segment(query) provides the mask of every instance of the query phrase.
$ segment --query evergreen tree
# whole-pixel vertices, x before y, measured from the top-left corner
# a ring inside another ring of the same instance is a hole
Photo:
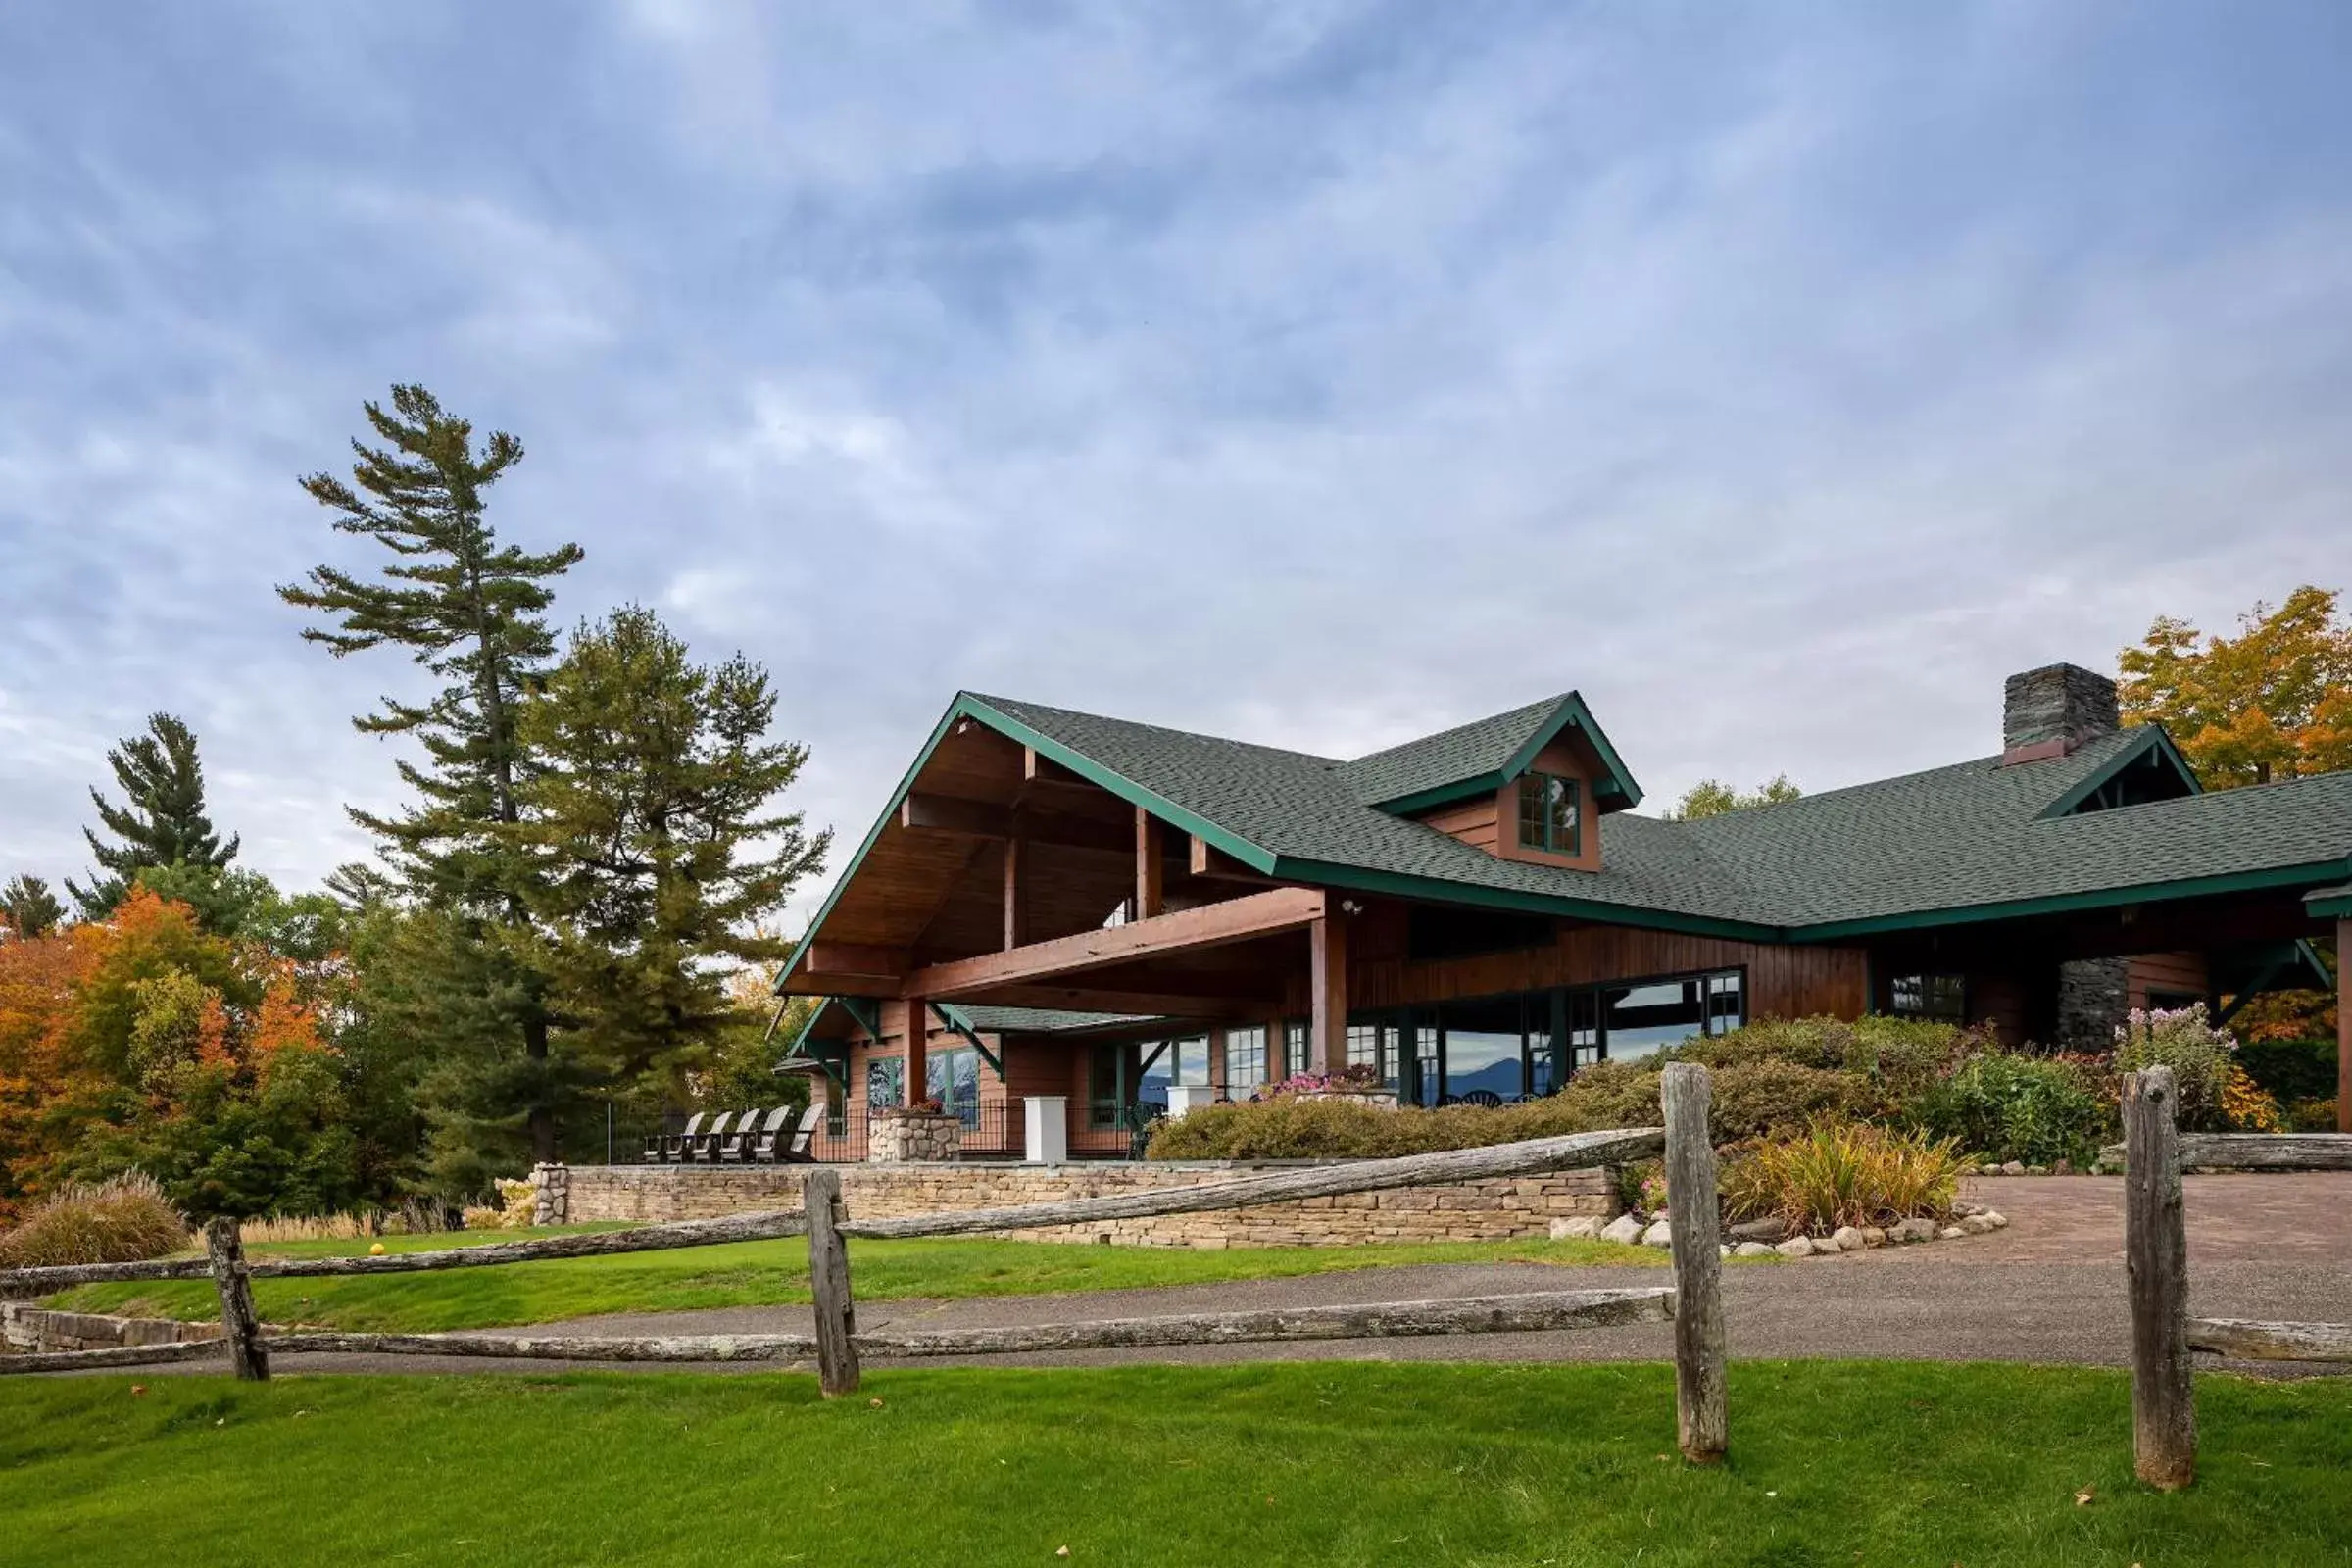
[[[355,440],[352,482],[321,472],[303,479],[304,489],[336,514],[334,528],[377,540],[394,558],[371,579],[323,564],[278,592],[291,604],[325,612],[334,624],[302,633],[339,657],[384,646],[401,648],[445,684],[431,699],[415,704],[386,699],[380,711],[354,719],[364,733],[412,736],[423,749],[424,764],[396,764],[421,801],[396,818],[350,812],[379,837],[410,891],[426,905],[460,917],[459,933],[480,950],[445,973],[443,1004],[478,1023],[491,1016],[519,1043],[520,1072],[507,1077],[535,1159],[554,1157],[554,1086],[546,1082],[550,1029],[543,979],[529,970],[529,864],[514,842],[519,794],[534,770],[516,732],[516,715],[528,687],[555,650],[542,614],[552,600],[551,582],[582,558],[576,544],[534,555],[500,543],[485,516],[485,492],[524,455],[514,436],[495,431],[476,450],[471,423],[447,413],[421,385],[395,385],[388,409],[370,401],[364,410],[381,447]]]
[[[150,715],[147,733],[127,738],[108,753],[108,762],[125,799],[122,806],[111,804],[95,786],[89,791],[104,828],[121,842],[109,845],[88,827],[82,830],[100,868],[86,888],[68,880],[66,886],[87,919],[102,919],[113,912],[141,869],[183,865],[220,870],[239,852],[237,837],[221,845],[206,813],[202,772],[194,734],[173,714],[159,712]]]
[[[777,702],[764,669],[740,656],[704,667],[650,611],[631,606],[576,632],[566,657],[525,704],[521,732],[541,766],[523,787],[520,839],[538,867],[531,884],[545,960],[580,1071],[610,1093],[682,1090],[687,1072],[703,1070],[748,1016],[728,990],[729,965],[781,959],[791,948],[758,924],[822,866],[831,833],[808,834],[802,814],[775,808],[807,760],[805,746],[768,738]]]
[[[22,873],[0,887],[0,922],[16,937],[28,940],[40,938],[55,930],[65,916],[65,908],[42,878]]]

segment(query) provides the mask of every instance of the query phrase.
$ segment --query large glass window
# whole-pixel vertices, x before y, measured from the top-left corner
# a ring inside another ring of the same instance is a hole
[[[1523,1039],[1520,996],[1446,1004],[1440,1011],[1444,1026],[1443,1054],[1443,1094],[1452,1100],[1479,1093],[1508,1100],[1523,1092]]]
[[[1580,790],[1578,780],[1542,773],[1528,773],[1520,778],[1518,798],[1518,839],[1521,846],[1562,856],[1575,856],[1581,853]]]
[[[929,1052],[926,1058],[927,1095],[940,1102],[944,1111],[957,1115],[968,1129],[978,1126],[979,1081],[979,1055],[971,1047]]]
[[[1914,974],[1894,976],[1891,982],[1891,1011],[1897,1015],[1960,1024],[1966,1020],[1965,979],[1959,974]]]
[[[869,1107],[895,1106],[901,1103],[904,1079],[904,1060],[898,1056],[868,1058],[866,1074],[866,1102]]]
[[[1261,1027],[1228,1029],[1224,1035],[1226,1085],[1228,1095],[1235,1100],[1247,1099],[1257,1088],[1267,1082],[1267,1047],[1266,1030]]]
[[[1211,1082],[1208,1044],[1206,1037],[1192,1037],[1171,1042],[1169,1051],[1175,1083],[1193,1087],[1205,1086]]]
[[[1744,1016],[1743,994],[1738,972],[1603,988],[1606,1055],[1613,1060],[1640,1058],[1698,1034],[1719,1034],[1740,1026]]]

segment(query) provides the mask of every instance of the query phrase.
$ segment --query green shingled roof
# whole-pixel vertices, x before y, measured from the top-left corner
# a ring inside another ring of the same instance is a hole
[[[1153,1016],[1069,1010],[963,1004],[958,1003],[954,1008],[974,1030],[993,1033],[1064,1033],[1153,1022]]]
[[[1684,824],[1617,813],[1603,829],[1603,870],[1593,873],[1499,859],[1368,803],[1396,786],[1495,758],[1515,730],[1523,746],[1540,705],[1349,762],[999,698],[965,698],[976,717],[998,716],[1093,763],[1104,782],[1124,784],[1218,830],[1264,871],[1310,882],[1729,934],[1825,936],[1889,923],[1929,923],[2182,884],[2281,885],[2333,879],[2352,869],[2352,772],[2046,818],[2090,783],[2148,750],[2155,732],[2124,729],[2058,759],[2004,767],[1997,756]]]

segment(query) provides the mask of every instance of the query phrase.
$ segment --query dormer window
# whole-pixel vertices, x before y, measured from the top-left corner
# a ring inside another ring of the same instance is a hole
[[[1522,848],[1566,857],[1581,855],[1580,786],[1576,779],[1532,771],[1519,779],[1518,806],[1518,843]]]

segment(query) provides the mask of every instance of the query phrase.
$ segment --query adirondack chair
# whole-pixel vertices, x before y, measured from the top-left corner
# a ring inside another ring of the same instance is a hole
[[[698,1111],[691,1116],[680,1134],[662,1139],[662,1158],[667,1162],[677,1162],[691,1159],[700,1129],[708,1113]]]
[[[743,1162],[750,1157],[754,1142],[760,1128],[762,1113],[757,1108],[739,1114],[734,1129],[719,1144],[716,1156],[720,1162]]]
[[[693,1162],[715,1162],[720,1145],[730,1126],[734,1113],[722,1111],[699,1137],[690,1140],[686,1158]]]
[[[748,1161],[774,1161],[778,1143],[787,1138],[795,1113],[791,1107],[783,1106],[770,1111],[760,1129],[747,1146],[742,1157]]]
[[[659,1132],[647,1134],[644,1139],[641,1156],[641,1163],[659,1163],[662,1161],[666,1139]]]
[[[797,1125],[768,1157],[791,1163],[814,1163],[812,1149],[813,1139],[825,1115],[825,1105],[813,1102],[802,1114]]]

